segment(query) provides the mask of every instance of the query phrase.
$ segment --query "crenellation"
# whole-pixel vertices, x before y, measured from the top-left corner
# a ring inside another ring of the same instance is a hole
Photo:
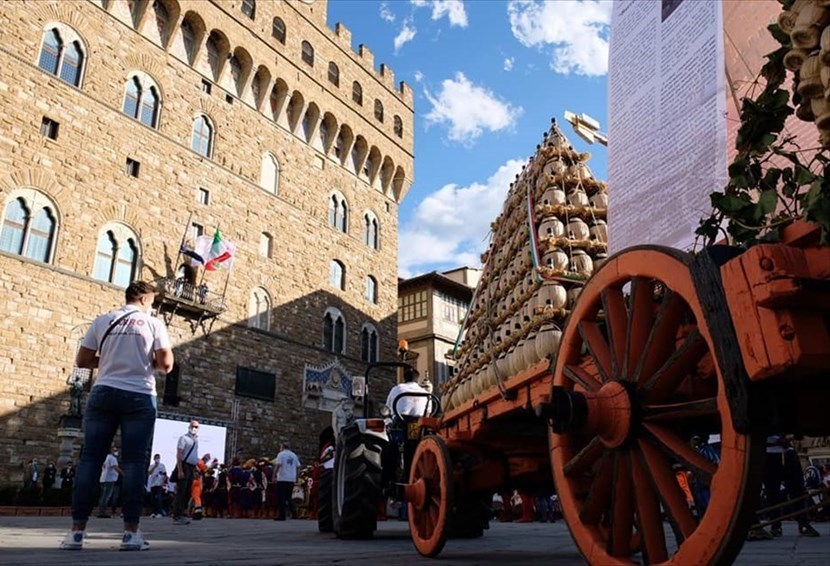
[[[394,91],[395,87],[395,79],[393,70],[385,64],[381,62],[380,67],[380,77],[382,78],[383,82],[390,90]]]
[[[374,63],[374,56],[371,50],[364,44],[360,44],[358,50],[358,54],[362,62],[366,69],[370,71],[371,73],[376,74]]]

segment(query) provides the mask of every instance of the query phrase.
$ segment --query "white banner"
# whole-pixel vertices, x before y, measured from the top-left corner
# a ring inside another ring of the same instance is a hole
[[[161,460],[170,475],[176,463],[176,449],[179,438],[187,432],[189,421],[180,421],[156,418],[152,450],[153,455],[157,453],[161,455]],[[214,458],[218,459],[220,463],[225,461],[226,435],[226,427],[205,424],[201,422],[198,437],[199,444],[198,448],[200,457],[208,453]],[[264,454],[264,455],[272,458],[273,454]]]
[[[709,193],[724,187],[727,179],[726,150],[726,102],[722,6],[720,0],[617,0],[613,5],[609,71],[609,218],[610,245],[614,253],[633,245],[660,244],[687,250],[692,244],[700,218],[710,216]]]

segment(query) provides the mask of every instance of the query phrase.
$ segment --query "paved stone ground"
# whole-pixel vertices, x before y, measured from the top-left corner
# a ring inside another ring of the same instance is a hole
[[[173,526],[168,519],[144,519],[141,527],[151,544],[151,552],[131,553],[117,552],[121,531],[118,519],[91,519],[84,551],[79,552],[59,551],[56,547],[70,525],[67,517],[0,517],[0,564],[17,566],[57,564],[66,565],[189,565],[283,565],[362,564],[412,565],[436,563],[419,556],[411,544],[406,523],[395,521],[383,522],[374,541],[340,541],[329,535],[318,534],[315,521],[232,520],[208,519],[185,526]],[[488,564],[573,566],[585,563],[576,550],[563,521],[552,524],[493,524],[483,538],[475,540],[449,540],[440,558],[441,563],[467,566]],[[795,523],[784,523],[784,537],[770,541],[746,543],[736,564],[743,566],[827,566],[830,562],[830,523],[815,524],[823,537],[811,539],[797,536]]]

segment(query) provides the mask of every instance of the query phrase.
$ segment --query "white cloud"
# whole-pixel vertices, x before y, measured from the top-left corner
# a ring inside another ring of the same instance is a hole
[[[514,58],[510,57],[512,58],[505,58],[503,67],[505,71],[511,71],[513,68],[514,62]]]
[[[435,96],[425,89],[425,95],[433,108],[425,116],[426,124],[448,124],[449,128],[448,136],[450,140],[470,144],[486,130],[495,131],[511,128],[523,111],[522,107],[516,107],[498,98],[489,90],[484,87],[474,85],[459,71],[453,79],[447,79],[442,82],[441,91]]]
[[[410,26],[411,21],[408,19],[403,22],[403,26],[398,34],[394,39],[394,50],[396,55],[404,44],[414,39],[416,33],[416,29]]]
[[[508,14],[513,34],[524,46],[552,47],[551,67],[556,73],[596,76],[607,74],[608,66],[608,40],[612,6],[610,0],[561,0],[554,2],[531,0],[512,0],[508,5]]]
[[[424,76],[422,72],[418,70],[416,70],[414,74],[414,80],[419,83],[423,81]]]
[[[465,28],[468,24],[467,16],[463,0],[411,0],[412,4],[417,7],[432,7],[432,20],[438,20],[446,15],[451,25]]]
[[[388,4],[385,2],[381,2],[379,9],[379,14],[382,20],[391,23],[395,21],[395,16],[393,12],[389,8]]]
[[[401,228],[399,238],[399,276],[406,277],[433,270],[446,270],[462,266],[480,266],[480,256],[489,246],[490,225],[501,211],[510,184],[526,162],[515,159],[505,163],[484,183],[475,182],[466,187],[448,184],[427,196],[417,206],[412,218]]]

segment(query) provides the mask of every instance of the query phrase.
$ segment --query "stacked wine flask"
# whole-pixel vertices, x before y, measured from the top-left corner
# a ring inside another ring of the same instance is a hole
[[[607,257],[607,184],[595,179],[587,163],[591,154],[576,152],[553,118],[550,129],[544,134],[542,143],[511,185],[501,213],[491,225],[491,240],[489,248],[482,256],[483,270],[454,352],[456,362],[454,375],[443,385],[441,401],[445,412],[469,402],[483,392],[500,384],[545,359],[551,359],[556,355],[564,323],[585,282]]]

